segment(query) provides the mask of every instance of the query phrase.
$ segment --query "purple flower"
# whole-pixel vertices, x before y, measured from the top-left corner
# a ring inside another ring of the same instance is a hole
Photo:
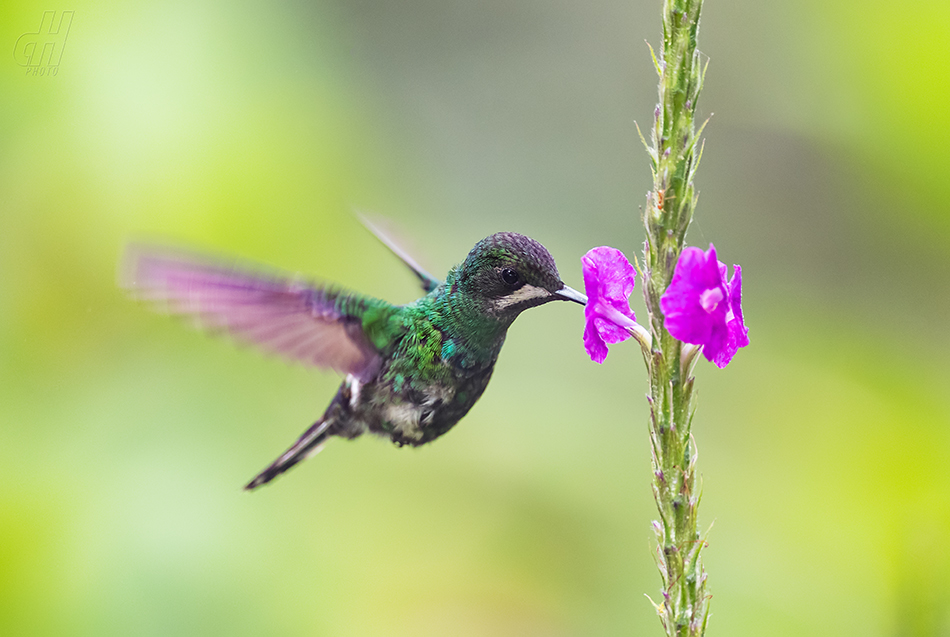
[[[676,265],[672,281],[660,300],[660,306],[664,316],[666,328],[672,336],[684,342],[703,346],[703,355],[722,369],[729,363],[738,349],[749,344],[748,331],[744,324],[741,306],[741,268],[735,264],[733,278],[727,282],[728,271],[726,265],[718,261],[714,247],[711,243],[707,252],[692,246],[684,249]]]
[[[630,308],[628,299],[635,286],[636,271],[623,254],[615,248],[603,246],[589,250],[582,260],[585,288],[588,298],[585,308],[585,328],[583,339],[586,351],[594,362],[603,363],[608,353],[607,345],[624,341],[631,337],[630,329],[636,326],[634,311]]]

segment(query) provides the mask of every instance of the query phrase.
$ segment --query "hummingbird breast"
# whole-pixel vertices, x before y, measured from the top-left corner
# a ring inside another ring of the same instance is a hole
[[[352,419],[347,431],[340,431],[338,435],[352,437],[366,430],[388,437],[396,444],[418,446],[435,439],[448,431],[469,411],[488,386],[498,351],[483,352],[484,356],[472,357],[458,341],[439,328],[427,316],[406,316],[407,330],[396,342],[393,354],[384,361],[375,377],[362,385],[354,395],[359,397],[358,404],[352,405]]]

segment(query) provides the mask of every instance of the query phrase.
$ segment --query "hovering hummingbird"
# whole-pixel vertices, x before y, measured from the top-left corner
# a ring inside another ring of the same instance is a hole
[[[121,284],[135,297],[160,304],[168,313],[191,316],[199,327],[229,333],[237,339],[304,364],[333,369],[346,376],[324,414],[294,444],[244,487],[252,491],[320,451],[330,435],[353,439],[368,431],[389,438],[397,445],[420,446],[446,433],[468,412],[486,388],[510,325],[522,311],[557,299],[585,304],[586,296],[562,283],[552,256],[539,242],[521,234],[501,232],[479,241],[460,264],[451,269],[443,283],[430,275],[376,226],[364,218],[365,225],[415,273],[427,295],[402,306],[254,266],[160,245],[132,244],[126,252]]]

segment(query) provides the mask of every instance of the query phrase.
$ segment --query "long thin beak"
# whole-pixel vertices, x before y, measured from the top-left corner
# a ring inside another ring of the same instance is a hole
[[[553,293],[555,297],[562,300],[573,301],[582,305],[586,305],[588,301],[587,296],[566,285]]]

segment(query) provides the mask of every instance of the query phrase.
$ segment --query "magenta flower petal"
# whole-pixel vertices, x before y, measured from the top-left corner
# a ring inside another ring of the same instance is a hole
[[[593,322],[589,320],[585,320],[585,327],[583,335],[583,341],[585,350],[593,361],[599,363],[603,363],[608,353],[608,348],[606,342],[600,335]]]
[[[629,304],[629,297],[635,287],[636,271],[620,250],[605,246],[590,249],[582,259],[585,288],[588,300],[585,310],[584,346],[588,354],[594,362],[603,363],[608,352],[607,345],[624,341],[632,336],[627,328],[635,325],[635,315]]]
[[[741,266],[734,265],[734,275],[728,284],[729,292],[729,301],[730,307],[727,316],[727,322],[728,336],[726,344],[716,357],[711,361],[722,369],[729,363],[739,348],[749,345],[748,330],[744,324],[741,306]],[[723,264],[722,269],[725,277],[726,268]]]
[[[715,247],[711,244],[707,252],[691,246],[683,250],[675,268],[672,281],[660,300],[666,328],[672,336],[684,342],[703,346],[703,355],[722,369],[729,363],[739,348],[744,347],[749,343],[741,309],[741,268],[735,266],[735,273],[732,280],[727,282],[727,267],[717,260]]]

